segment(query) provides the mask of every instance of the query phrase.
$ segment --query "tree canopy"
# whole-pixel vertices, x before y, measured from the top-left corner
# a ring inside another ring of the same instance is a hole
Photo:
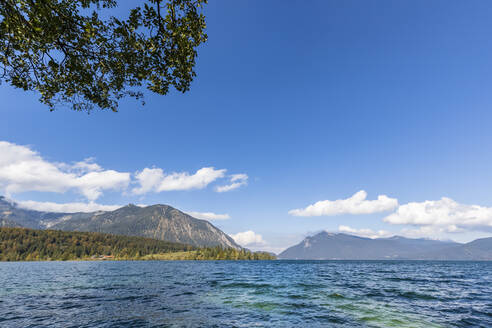
[[[52,260],[84,260],[104,258],[108,256],[113,259],[122,260],[273,260],[275,256],[262,252],[253,252],[243,249],[239,250],[231,248],[215,247],[198,248],[188,245],[141,237],[115,235],[102,233],[47,230],[36,230],[20,228],[0,228],[0,261],[29,261]]]
[[[81,232],[46,230],[37,230],[18,228],[0,228],[0,261],[52,260],[64,260],[87,259],[106,255],[110,255],[117,259],[138,259],[142,256],[161,253],[190,251],[196,249],[192,246],[176,243],[140,237],[121,236],[91,232]]]
[[[207,0],[143,0],[134,3],[142,5],[130,10],[127,17],[112,16],[111,12],[117,5],[117,0],[0,0],[0,81],[24,90],[38,91],[42,102],[52,110],[61,105],[68,105],[75,110],[89,111],[95,107],[117,111],[119,99],[129,96],[143,101],[142,86],[161,95],[167,94],[172,87],[181,92],[188,91],[193,78],[196,74],[194,70],[198,46],[207,40],[205,20],[202,9]]]

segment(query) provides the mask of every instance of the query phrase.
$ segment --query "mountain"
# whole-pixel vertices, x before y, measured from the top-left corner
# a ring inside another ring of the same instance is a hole
[[[225,247],[240,248],[233,239],[207,221],[194,218],[170,206],[164,205],[154,205],[146,207],[140,207],[131,204],[113,211],[92,213],[92,215],[80,215],[71,217],[67,214],[61,221],[60,219],[50,227],[52,229],[70,231],[88,231],[110,233],[120,235],[139,236],[187,244],[195,246],[216,246],[220,245]]]
[[[315,235],[307,237],[300,243],[287,249],[278,255],[278,259],[310,259],[323,260],[330,259],[353,260],[383,260],[394,259],[437,260],[492,260],[492,238],[479,239],[466,244],[461,244],[449,241],[442,241],[423,239],[413,239],[397,236],[389,238],[381,238],[373,239],[361,237],[340,233],[321,232]]]
[[[200,247],[223,246],[237,249],[241,248],[233,239],[207,221],[194,218],[170,206],[164,205],[155,205],[144,207],[135,206],[131,204],[113,211],[104,211],[89,213],[62,213],[42,212],[23,209],[18,207],[15,203],[7,201],[4,197],[0,197],[0,227],[20,227],[36,229],[46,229],[70,231],[81,231],[109,233],[119,235],[147,237],[167,241],[187,244]]]
[[[5,218],[1,218],[3,219],[0,219],[0,227],[10,228],[19,227],[20,227],[20,225],[14,221]]]
[[[425,260],[481,260],[492,261],[492,237],[488,238],[484,238],[478,239],[468,243],[455,246],[435,251],[418,254],[414,255],[416,259]]]
[[[64,216],[64,213],[58,213],[42,212],[30,210],[23,209],[18,207],[14,202],[9,201],[4,197],[0,195],[0,227],[22,227],[35,229],[39,229],[46,228],[43,223],[52,221]]]

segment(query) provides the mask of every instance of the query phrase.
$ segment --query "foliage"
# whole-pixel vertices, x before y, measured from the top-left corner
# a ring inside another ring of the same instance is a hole
[[[210,259],[215,260],[271,260],[276,258],[269,253],[263,252],[252,252],[248,250],[243,249],[239,250],[231,248],[223,248],[219,246],[212,248],[205,248],[199,249],[194,252],[194,256],[189,259],[194,260],[206,260]]]
[[[182,92],[188,91],[193,78],[197,47],[207,39],[205,32],[205,17],[200,11],[207,0],[145,0],[143,6],[132,9],[126,19],[105,15],[104,10],[110,11],[116,7],[117,0],[47,0],[39,1],[17,0],[1,0],[0,5],[0,82],[5,81],[15,87],[25,90],[36,90],[41,94],[40,101],[53,110],[57,104],[71,104],[73,109],[90,111],[94,106],[115,111],[118,107],[118,100],[125,96],[142,99],[143,93],[137,89],[143,85],[153,92],[164,95],[173,87]]]
[[[219,246],[217,247],[210,247],[198,249],[198,250],[182,252],[174,252],[163,254],[153,254],[145,256],[143,259],[152,260],[273,260],[277,257],[265,252],[253,252],[243,249],[239,250],[232,248],[223,248]]]
[[[90,232],[70,232],[51,230],[37,230],[18,228],[0,228],[0,261],[58,260],[65,260],[88,259],[105,255],[110,255],[117,259],[135,259],[150,254],[194,250],[192,246],[140,237],[119,236],[115,235]]]
[[[120,260],[270,260],[276,258],[268,253],[232,249],[220,247],[197,248],[192,246],[141,237],[135,237],[89,232],[75,232],[51,230],[38,230],[19,228],[0,228],[0,261],[25,261],[98,259],[104,257]]]

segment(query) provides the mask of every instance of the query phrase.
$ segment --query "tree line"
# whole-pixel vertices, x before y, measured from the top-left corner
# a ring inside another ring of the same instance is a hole
[[[109,258],[119,260],[164,259],[199,260],[261,260],[274,259],[275,257],[267,253],[254,253],[245,249],[240,250],[218,247],[199,248],[188,245],[140,237],[124,236],[92,232],[79,232],[48,230],[38,230],[19,228],[0,228],[0,261],[34,261],[57,260],[85,260],[103,258]],[[180,254],[172,258],[165,254]]]

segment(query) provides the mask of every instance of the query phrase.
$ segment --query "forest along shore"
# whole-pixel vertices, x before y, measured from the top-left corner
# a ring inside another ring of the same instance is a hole
[[[92,232],[79,232],[48,230],[39,230],[19,228],[0,228],[0,261],[57,261],[80,260],[94,261],[107,260],[272,260],[277,259],[273,254],[264,252],[254,252],[244,249],[239,250],[231,248],[224,248],[220,246],[199,248],[184,244],[175,243],[148,238],[108,234]]]

